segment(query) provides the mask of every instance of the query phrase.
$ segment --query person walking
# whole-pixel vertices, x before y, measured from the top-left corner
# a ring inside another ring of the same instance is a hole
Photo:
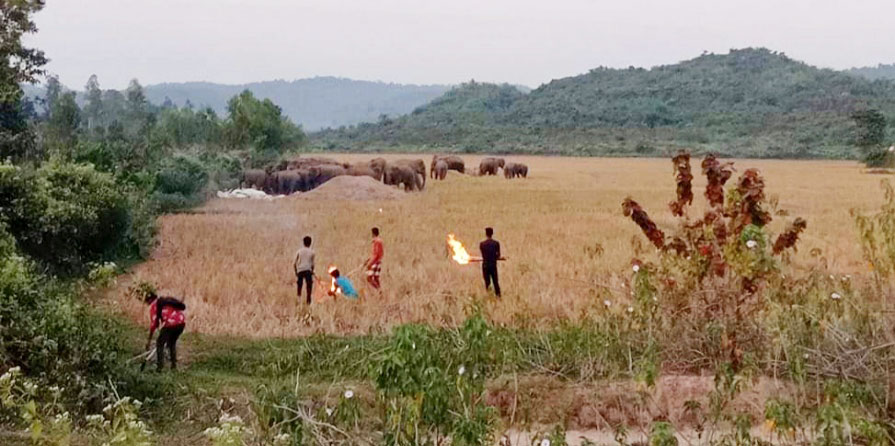
[[[309,306],[312,300],[312,295],[314,275],[314,266],[315,254],[313,249],[311,249],[312,239],[309,235],[303,238],[303,245],[296,253],[293,265],[297,280],[297,298],[301,301],[302,286],[306,282],[307,299],[306,301]]]
[[[378,227],[373,227],[371,231],[372,233],[372,253],[365,263],[364,266],[366,270],[366,279],[369,285],[378,291],[381,286],[380,278],[381,272],[381,264],[384,253],[384,248],[383,243],[380,237],[380,232]]]
[[[498,268],[497,264],[499,260],[505,260],[501,255],[499,242],[493,239],[493,227],[485,228],[486,239],[480,243],[480,250],[482,258],[482,267],[486,290],[490,290],[491,284],[493,283],[495,295],[501,298],[501,290],[498,277]]]
[[[150,306],[149,310],[151,323],[146,347],[148,351],[154,333],[161,324],[161,329],[156,342],[157,370],[162,372],[164,360],[164,352],[167,347],[169,351],[171,369],[176,370],[177,363],[176,344],[185,327],[185,317],[183,312],[186,308],[185,304],[180,300],[170,297],[159,297],[153,289],[145,293],[144,303]]]

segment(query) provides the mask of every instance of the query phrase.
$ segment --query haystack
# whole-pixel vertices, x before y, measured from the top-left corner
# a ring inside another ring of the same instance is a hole
[[[368,176],[339,176],[330,180],[313,190],[299,195],[303,199],[326,200],[347,200],[360,201],[393,200],[405,197],[406,193],[400,190],[382,183]]]

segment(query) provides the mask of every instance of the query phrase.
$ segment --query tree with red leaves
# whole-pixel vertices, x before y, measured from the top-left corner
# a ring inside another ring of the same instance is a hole
[[[709,154],[704,159],[701,164],[703,172],[709,182],[706,187],[705,196],[711,206],[716,207],[721,207],[724,203],[724,186],[733,174],[733,162],[720,163],[713,154]]]
[[[659,249],[663,248],[664,244],[664,234],[649,217],[639,204],[630,198],[626,198],[622,204],[623,212],[626,217],[631,217],[634,222],[639,226],[650,241]]]
[[[676,216],[683,216],[685,207],[692,204],[693,199],[692,184],[693,177],[690,162],[690,153],[681,150],[672,160],[676,176],[677,188],[677,199],[669,204],[672,214]]]

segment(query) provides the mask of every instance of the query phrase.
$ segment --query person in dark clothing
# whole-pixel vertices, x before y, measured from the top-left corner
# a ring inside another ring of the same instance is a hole
[[[187,308],[181,300],[169,297],[159,297],[153,290],[145,295],[144,303],[150,306],[150,315],[151,323],[146,348],[148,350],[153,335],[156,329],[161,326],[160,332],[156,342],[157,367],[160,372],[163,367],[165,347],[169,350],[172,371],[177,366],[176,344],[185,327],[185,317],[183,311]]]
[[[311,248],[312,238],[306,235],[303,239],[303,247],[298,250],[295,256],[293,267],[297,280],[297,294],[300,301],[303,283],[306,283],[307,297],[307,304],[310,305],[312,301],[312,295],[314,275],[315,252]]]
[[[493,228],[489,227],[485,229],[486,239],[480,243],[480,249],[482,257],[482,267],[486,290],[490,289],[492,283],[493,283],[495,295],[501,298],[501,291],[498,276],[498,260],[505,260],[501,255],[499,242],[493,239]]]

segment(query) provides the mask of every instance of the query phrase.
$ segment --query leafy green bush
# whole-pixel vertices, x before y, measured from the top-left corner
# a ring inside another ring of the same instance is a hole
[[[198,204],[203,200],[200,194],[208,182],[208,174],[202,162],[191,156],[183,154],[179,154],[166,161],[156,174],[154,198],[160,211],[167,212],[187,208]]]
[[[187,196],[193,195],[201,191],[207,183],[208,175],[202,163],[196,158],[183,154],[179,154],[172,157],[166,161],[156,175],[156,191],[165,194],[181,194]]]
[[[110,175],[98,172],[88,165],[49,163],[34,171],[6,164],[0,166],[0,206],[6,210],[0,218],[6,225],[24,253],[57,271],[64,272],[76,272],[90,262],[98,260],[111,254],[125,238],[129,224],[129,211],[126,197]]]
[[[393,445],[416,444],[421,441],[440,445],[440,436],[450,436],[454,445],[489,445],[493,434],[494,412],[483,401],[484,385],[494,360],[493,344],[490,340],[492,330],[480,314],[475,314],[467,320],[459,330],[451,333],[451,341],[446,345],[437,339],[437,332],[425,325],[407,324],[396,328],[387,347],[376,360],[373,372],[375,385],[386,405],[385,442]]]

